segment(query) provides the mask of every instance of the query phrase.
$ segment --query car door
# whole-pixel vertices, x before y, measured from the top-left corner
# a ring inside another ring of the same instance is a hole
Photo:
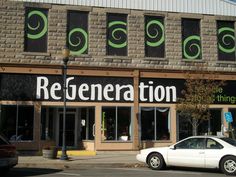
[[[225,147],[215,140],[211,138],[207,138],[206,141],[205,159],[206,167],[209,168],[218,168],[219,166],[219,162],[224,153],[225,153],[223,149]]]
[[[190,138],[176,144],[174,147],[175,148],[169,148],[167,156],[168,165],[174,166],[193,167],[205,167],[205,149],[204,151],[205,143],[205,138]]]

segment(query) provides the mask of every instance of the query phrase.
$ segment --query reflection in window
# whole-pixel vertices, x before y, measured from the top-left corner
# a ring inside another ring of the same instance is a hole
[[[214,140],[212,139],[207,139],[206,148],[209,149],[222,149],[223,147],[223,146]]]
[[[205,143],[205,138],[190,138],[192,139],[188,139],[181,142],[175,145],[176,149],[204,149]]]
[[[34,116],[34,107],[32,106],[12,105],[3,105],[1,106],[0,123],[0,132],[2,132],[6,137],[12,141],[22,141],[33,140],[33,136]]]
[[[170,138],[170,113],[169,108],[164,108],[146,107],[142,107],[141,110],[141,139],[144,140],[169,140]]]
[[[102,140],[113,140],[126,141],[131,139],[131,108],[129,107],[103,107],[102,110],[102,123],[101,121],[102,127]]]
[[[54,137],[53,131],[54,125],[55,120],[54,122],[54,120],[56,116],[56,112],[57,112],[56,108],[50,107],[42,107],[41,112],[41,140],[52,140]]]

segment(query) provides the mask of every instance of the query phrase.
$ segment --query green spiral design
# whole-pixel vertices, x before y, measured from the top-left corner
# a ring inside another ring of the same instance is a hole
[[[28,15],[28,18],[29,20],[31,16],[36,15],[40,17],[41,18],[42,18],[44,24],[43,29],[36,34],[32,34],[28,33],[27,36],[28,38],[33,39],[33,40],[38,39],[45,35],[47,31],[48,25],[47,18],[44,13],[41,12],[37,10],[33,10],[35,11],[31,11]],[[33,31],[34,31],[38,30],[41,24],[40,23],[39,21],[36,27],[32,27],[28,22],[28,28]]]
[[[71,54],[74,55],[80,55],[82,54],[87,50],[88,46],[88,35],[86,31],[81,28],[76,28],[72,29],[69,33],[69,44],[73,47],[79,47],[77,46],[81,45],[81,38],[76,37],[79,41],[77,43],[73,43],[71,40],[72,35],[76,32],[81,33],[83,36],[85,40],[85,41],[82,48],[76,51],[71,50]]]
[[[165,40],[164,37],[164,25],[160,22],[156,20],[151,20],[151,21],[147,23],[146,28],[146,33],[148,37],[152,39],[156,39],[158,37],[159,33],[158,34],[158,29],[154,28],[151,30],[155,30],[156,34],[154,35],[153,35],[149,33],[149,29],[151,25],[158,25],[160,27],[162,34],[159,40],[157,39],[158,41],[157,42],[153,42],[147,41],[146,42],[147,45],[153,47],[157,47],[161,45],[164,41]]]
[[[192,55],[191,53],[189,55],[188,52],[186,50],[187,44],[193,40],[196,40],[200,42],[200,36],[194,35],[192,36],[190,36],[184,40],[183,46],[184,48],[184,57],[188,59],[194,59],[198,58],[201,53],[201,49],[199,44],[195,43],[192,43],[189,47],[189,51],[191,52],[191,48],[193,47],[197,47],[197,51],[198,51],[196,55]]]
[[[115,35],[117,32],[121,32],[125,34],[127,33],[126,29],[119,27],[112,30],[112,38],[116,41],[122,40],[121,39],[121,35],[120,37],[116,37]],[[127,46],[127,41],[124,42],[120,44],[113,43],[111,40],[108,40],[108,43],[111,47],[116,48],[122,48],[126,46]],[[127,25],[126,22],[120,21],[112,21],[114,22],[110,22],[108,25],[108,28],[110,28],[116,25],[122,25],[126,26]]]
[[[223,44],[222,46],[219,41],[219,48],[222,52],[227,53],[231,53],[235,52],[235,35],[234,37],[233,33],[234,35],[234,29],[227,27],[223,27],[218,30],[218,35],[220,35],[222,33],[227,33],[223,35],[221,39],[221,40]],[[228,48],[224,48],[227,46],[231,44],[232,43],[228,43],[224,40],[227,38],[231,39],[233,44],[234,44],[232,47],[233,48],[226,49]],[[232,32],[233,34],[232,34],[228,34]]]

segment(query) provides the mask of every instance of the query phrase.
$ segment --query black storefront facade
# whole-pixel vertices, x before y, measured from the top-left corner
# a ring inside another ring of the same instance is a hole
[[[142,147],[162,146],[172,144],[178,140],[192,135],[191,125],[186,120],[179,118],[175,108],[176,104],[177,98],[181,96],[181,91],[184,87],[184,74],[180,73],[165,73],[158,71],[126,70],[104,70],[69,67],[67,81],[67,97],[66,138],[68,149],[105,150],[136,150]],[[0,124],[1,131],[13,142],[17,145],[18,149],[33,150],[41,149],[44,145],[51,144],[61,147],[63,120],[62,79],[60,66],[50,67],[43,67],[21,66],[8,66],[1,67],[0,84],[0,95],[1,111]],[[225,112],[231,111],[235,117],[236,109],[236,93],[233,91],[236,86],[236,82],[232,76],[220,74],[218,78],[226,80],[226,85],[219,90],[216,96],[216,103],[211,106],[212,119],[203,123],[199,128],[199,134],[220,134],[227,125],[223,116]]]

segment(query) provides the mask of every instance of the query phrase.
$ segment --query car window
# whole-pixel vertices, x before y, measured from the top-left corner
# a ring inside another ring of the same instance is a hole
[[[236,146],[236,140],[230,138],[224,137],[220,138],[220,139],[230,144],[231,145]]]
[[[204,149],[205,143],[205,138],[192,138],[188,139],[177,144],[175,146],[176,149]]]
[[[209,149],[222,149],[223,147],[221,144],[212,139],[209,139],[208,137],[206,144],[206,148]]]

